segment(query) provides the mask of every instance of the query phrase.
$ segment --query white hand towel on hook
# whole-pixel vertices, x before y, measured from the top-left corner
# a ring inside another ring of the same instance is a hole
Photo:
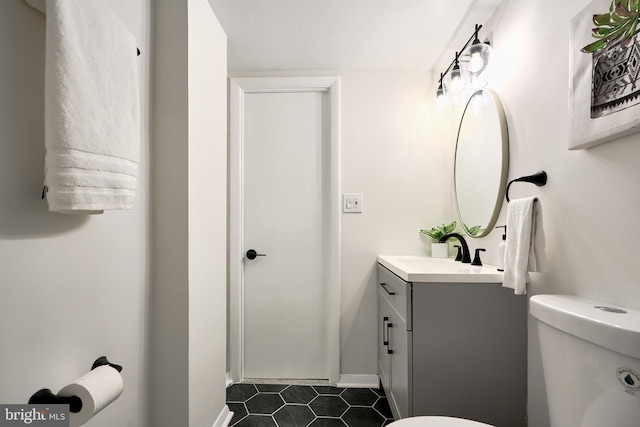
[[[507,213],[507,237],[505,249],[505,269],[503,277],[503,287],[514,289],[514,293],[518,295],[526,294],[526,284],[529,271],[533,272],[540,271],[546,261],[544,250],[544,232],[542,226],[542,219],[540,207],[536,197],[512,200],[508,204]]]
[[[30,5],[46,14],[45,107],[45,182],[50,211],[66,213],[100,213],[108,209],[130,209],[133,204],[137,183],[140,136],[139,102],[135,39],[120,19],[103,0],[26,0]]]

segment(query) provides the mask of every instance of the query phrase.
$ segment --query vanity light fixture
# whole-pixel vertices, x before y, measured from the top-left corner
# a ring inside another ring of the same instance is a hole
[[[462,89],[464,84],[463,83],[462,74],[459,63],[459,55],[456,51],[455,57],[454,64],[453,68],[451,72],[451,82],[450,84],[452,93],[455,94],[459,93]]]
[[[437,90],[437,99],[441,99],[445,94],[443,86],[443,74],[441,73],[440,75],[439,86]]]
[[[439,86],[437,92],[436,107],[439,111],[443,111],[447,109],[450,105],[450,100],[448,94],[449,90],[445,89],[445,86],[443,82],[443,75],[441,73]]]
[[[469,71],[476,76],[482,73],[487,66],[489,61],[489,58],[492,52],[492,48],[490,44],[486,43],[481,43],[478,37],[478,32],[480,26],[476,25],[475,38],[472,44],[469,48],[469,54],[470,58],[469,63]]]
[[[447,96],[447,93],[456,94],[462,91],[467,82],[461,67],[461,62],[468,62],[468,74],[469,84],[478,80],[478,76],[485,70],[488,64],[492,50],[488,42],[484,43],[479,41],[478,34],[483,25],[476,25],[474,32],[464,45],[460,52],[456,52],[454,59],[440,76],[437,94],[439,100],[438,104],[442,104],[441,99]],[[445,77],[449,74],[450,79],[449,83],[445,82]],[[464,56],[465,60],[460,61]]]
[[[441,73],[439,86],[437,90],[437,96],[436,103],[439,108],[443,107],[447,104],[447,99],[443,85],[442,78],[443,80],[443,74]]]

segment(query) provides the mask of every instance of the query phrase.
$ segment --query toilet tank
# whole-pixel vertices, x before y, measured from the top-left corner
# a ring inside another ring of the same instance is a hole
[[[640,427],[640,311],[576,296],[560,295],[537,295],[530,298],[530,312],[537,320],[551,427]]]

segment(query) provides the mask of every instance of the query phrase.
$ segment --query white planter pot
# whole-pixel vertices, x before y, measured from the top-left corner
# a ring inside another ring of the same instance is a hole
[[[434,258],[448,258],[449,254],[449,247],[448,243],[432,243],[431,246],[431,256]]]

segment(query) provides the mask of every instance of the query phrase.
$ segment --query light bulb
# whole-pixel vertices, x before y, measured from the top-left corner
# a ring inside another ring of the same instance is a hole
[[[484,65],[484,61],[482,57],[481,50],[472,50],[470,53],[470,57],[469,68],[470,72],[475,73],[483,69]]]
[[[469,69],[470,73],[478,75],[487,67],[492,50],[491,46],[485,43],[481,43],[477,38],[469,49]]]
[[[451,92],[455,94],[459,93],[462,89],[463,87],[463,83],[461,73],[459,66],[455,66],[451,73]]]
[[[438,109],[442,109],[448,106],[448,100],[441,83],[440,86],[437,91],[436,105]]]

